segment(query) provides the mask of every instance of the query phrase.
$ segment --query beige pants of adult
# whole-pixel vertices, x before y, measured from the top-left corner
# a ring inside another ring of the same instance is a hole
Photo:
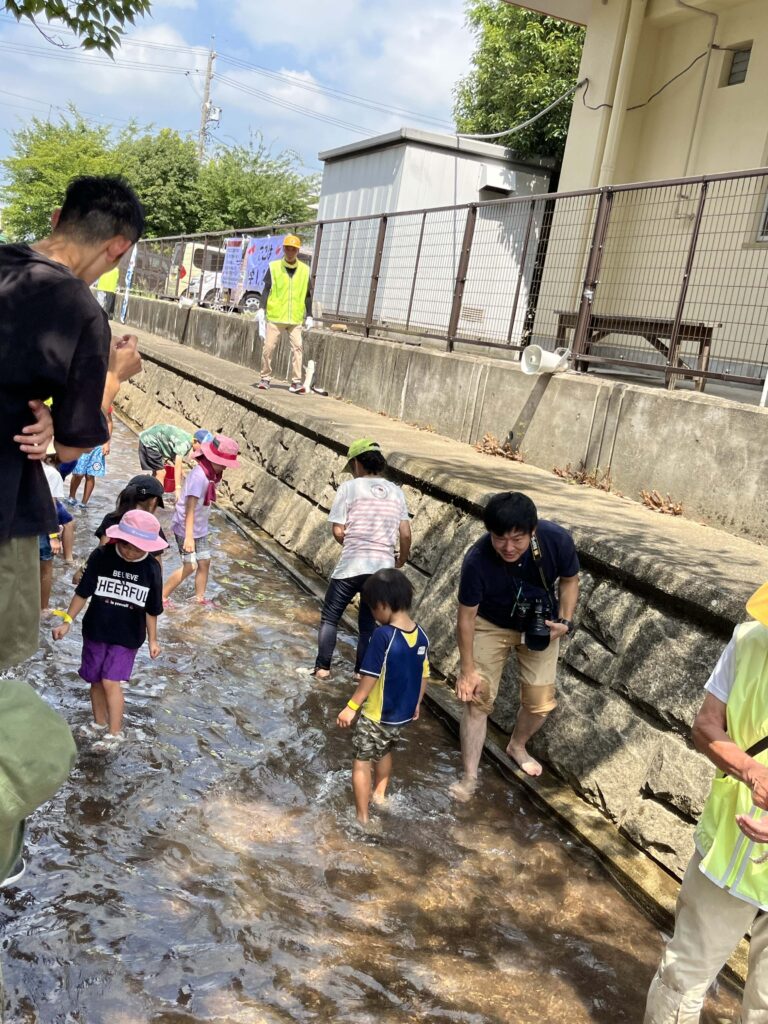
[[[699,869],[701,858],[696,852],[688,865],[677,901],[674,935],[668,943],[648,994],[644,1024],[698,1024],[707,990],[743,936],[751,929],[751,937],[748,970],[742,1006],[741,1024],[768,1024],[768,916],[749,903],[736,898],[710,881]]]
[[[290,343],[291,349],[291,382],[297,382],[303,380],[302,343],[302,330],[300,325],[266,322],[266,337],[263,344],[261,367],[261,378],[272,380],[272,356],[281,336],[286,335]]]

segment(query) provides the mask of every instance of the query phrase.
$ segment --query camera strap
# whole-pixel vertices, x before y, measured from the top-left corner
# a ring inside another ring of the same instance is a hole
[[[543,559],[540,542],[534,531],[531,536],[531,543],[530,548],[533,560],[537,568],[545,591],[552,602],[552,615],[558,612],[559,603],[555,597],[554,588],[550,589],[550,586],[543,571],[542,563]]]

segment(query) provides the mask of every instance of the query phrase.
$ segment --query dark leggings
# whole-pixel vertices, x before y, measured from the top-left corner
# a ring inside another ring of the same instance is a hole
[[[355,595],[359,593],[370,574],[364,574],[342,579],[332,578],[329,583],[321,613],[321,619],[318,638],[318,651],[315,667],[326,670],[330,668],[336,643],[338,623],[347,607]],[[358,672],[372,633],[376,624],[369,607],[361,600],[359,605],[358,624],[359,634],[354,671]]]

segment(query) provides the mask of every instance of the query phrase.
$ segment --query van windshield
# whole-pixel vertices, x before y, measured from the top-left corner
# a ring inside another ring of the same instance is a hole
[[[193,266],[198,269],[218,273],[222,271],[224,264],[224,253],[216,249],[194,248],[192,260]]]

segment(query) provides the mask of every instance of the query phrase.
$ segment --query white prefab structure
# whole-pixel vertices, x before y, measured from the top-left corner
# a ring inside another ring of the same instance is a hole
[[[375,321],[388,326],[443,333],[447,329],[467,210],[442,208],[548,192],[553,164],[546,160],[521,160],[503,146],[408,128],[403,129],[319,154],[324,166],[318,213],[320,222],[345,221],[325,224],[320,254],[315,300],[325,314],[364,316],[369,296],[370,274],[381,226],[378,215],[389,215],[384,230],[382,259],[374,312]],[[498,288],[474,296],[469,276],[458,333],[473,338],[505,336],[511,318],[523,320],[527,299],[527,280],[518,289],[519,263],[526,223],[520,215],[512,216],[507,203],[479,207],[473,256],[498,270]],[[371,218],[348,222],[347,218]]]

